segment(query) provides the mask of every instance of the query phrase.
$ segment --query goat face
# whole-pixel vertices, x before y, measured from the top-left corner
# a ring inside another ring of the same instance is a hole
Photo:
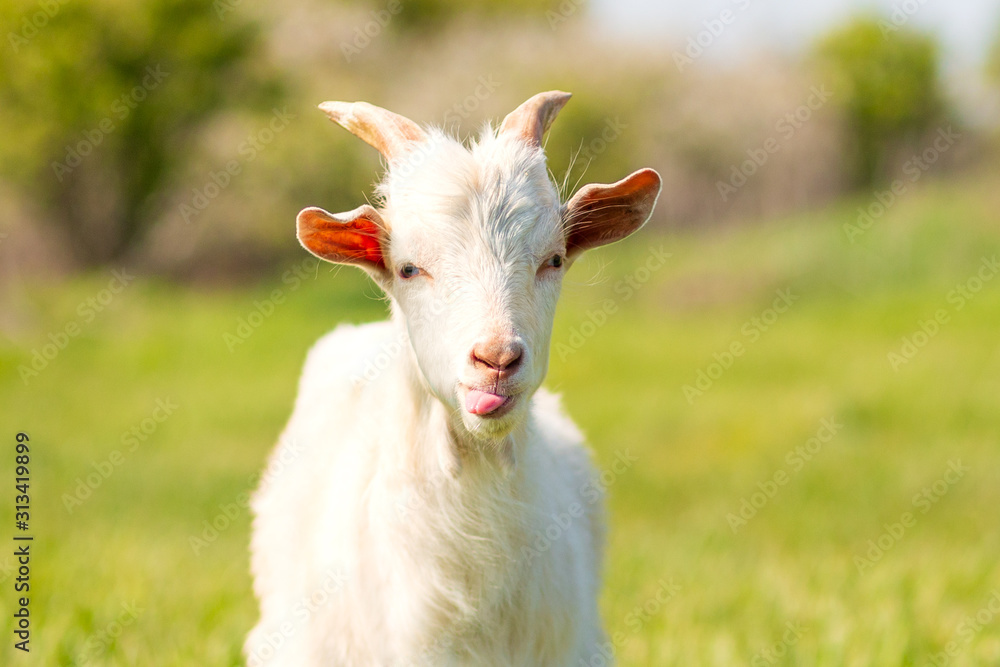
[[[438,399],[460,414],[468,431],[494,437],[504,434],[523,412],[529,397],[544,379],[553,318],[567,256],[558,195],[547,175],[542,151],[531,149],[521,141],[485,136],[471,151],[444,137],[425,145],[426,155],[411,154],[408,159],[421,159],[422,169],[390,171],[384,190],[386,205],[384,219],[390,221],[387,270],[391,277],[386,287],[407,324],[415,356],[424,380]]]
[[[552,92],[534,96],[509,115],[497,132],[488,129],[469,149],[437,130],[425,131],[406,119],[365,103],[326,103],[321,106],[334,120],[378,148],[388,160],[389,170],[378,190],[383,205],[379,211],[367,205],[337,216],[315,208],[304,209],[298,216],[298,233],[303,246],[325,260],[361,265],[390,296],[394,311],[405,322],[421,381],[453,414],[460,414],[465,428],[472,436],[490,439],[502,438],[523,418],[530,398],[545,378],[555,308],[564,271],[584,249],[621,239],[639,228],[649,216],[661,187],[656,171],[643,169],[613,185],[586,185],[564,206],[548,176],[540,139],[569,94]]]

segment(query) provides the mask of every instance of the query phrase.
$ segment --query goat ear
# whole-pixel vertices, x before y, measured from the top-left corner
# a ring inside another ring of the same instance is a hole
[[[384,273],[386,269],[382,245],[387,241],[385,225],[381,217],[374,208],[367,204],[351,211],[339,214],[332,214],[320,208],[312,207],[302,210],[297,217],[297,236],[301,244],[313,254],[320,258],[331,262],[357,265],[377,274]]]
[[[590,184],[583,187],[563,206],[563,223],[567,239],[567,254],[572,257],[588,249],[621,240],[641,228],[651,215],[661,188],[661,178],[655,170],[647,168],[637,171],[614,184]]]

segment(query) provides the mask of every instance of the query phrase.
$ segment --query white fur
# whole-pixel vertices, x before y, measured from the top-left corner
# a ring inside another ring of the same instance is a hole
[[[360,326],[342,325],[316,343],[305,364],[294,411],[253,505],[252,571],[262,616],[244,645],[249,665],[326,666],[420,665],[565,666],[587,664],[604,640],[598,609],[602,543],[602,501],[580,433],[560,409],[557,398],[539,388],[545,376],[555,307],[564,270],[539,270],[548,257],[566,250],[559,196],[547,176],[543,151],[488,129],[470,149],[436,131],[402,159],[393,161],[380,188],[382,217],[389,228],[385,275],[375,276],[388,295],[392,313],[390,321]],[[486,420],[463,409],[463,386],[482,386],[484,379],[468,358],[475,343],[499,337],[524,344],[523,364],[505,388],[518,399],[505,416]],[[403,261],[419,266],[425,274],[403,281],[395,272]]]

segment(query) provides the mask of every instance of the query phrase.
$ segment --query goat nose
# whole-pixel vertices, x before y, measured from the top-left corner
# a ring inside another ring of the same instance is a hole
[[[490,341],[476,344],[472,351],[472,360],[474,365],[478,367],[487,367],[498,372],[513,373],[518,367],[524,355],[524,346],[516,341]]]

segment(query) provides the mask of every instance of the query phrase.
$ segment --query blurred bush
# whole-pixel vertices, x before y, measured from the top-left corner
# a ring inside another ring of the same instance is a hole
[[[347,4],[370,10],[370,15],[377,22],[387,24],[391,21],[394,30],[438,30],[460,17],[466,20],[484,21],[494,18],[516,16],[524,18],[536,18],[556,9],[562,0],[384,0],[373,2],[366,0],[346,0]],[[578,7],[584,6],[587,0],[564,0]]]
[[[224,13],[226,5],[195,0],[90,0],[84,3],[3,4],[4,23],[17,29],[8,36],[13,52],[0,60],[0,171],[18,187],[80,265],[91,266],[120,260],[144,240],[162,211],[168,190],[181,172],[202,129],[221,112],[241,107],[266,108],[281,99],[279,83],[259,53],[264,38],[259,25],[236,12]]]
[[[998,29],[989,53],[987,57],[986,70],[987,75],[993,85],[1000,87],[1000,29]]]
[[[819,41],[817,52],[822,67],[828,72],[840,103],[845,109],[854,155],[851,182],[858,187],[869,187],[890,177],[895,153],[903,147],[915,144],[946,116],[947,110],[939,76],[939,51],[936,41],[930,36],[875,16],[858,18],[834,30]]]

